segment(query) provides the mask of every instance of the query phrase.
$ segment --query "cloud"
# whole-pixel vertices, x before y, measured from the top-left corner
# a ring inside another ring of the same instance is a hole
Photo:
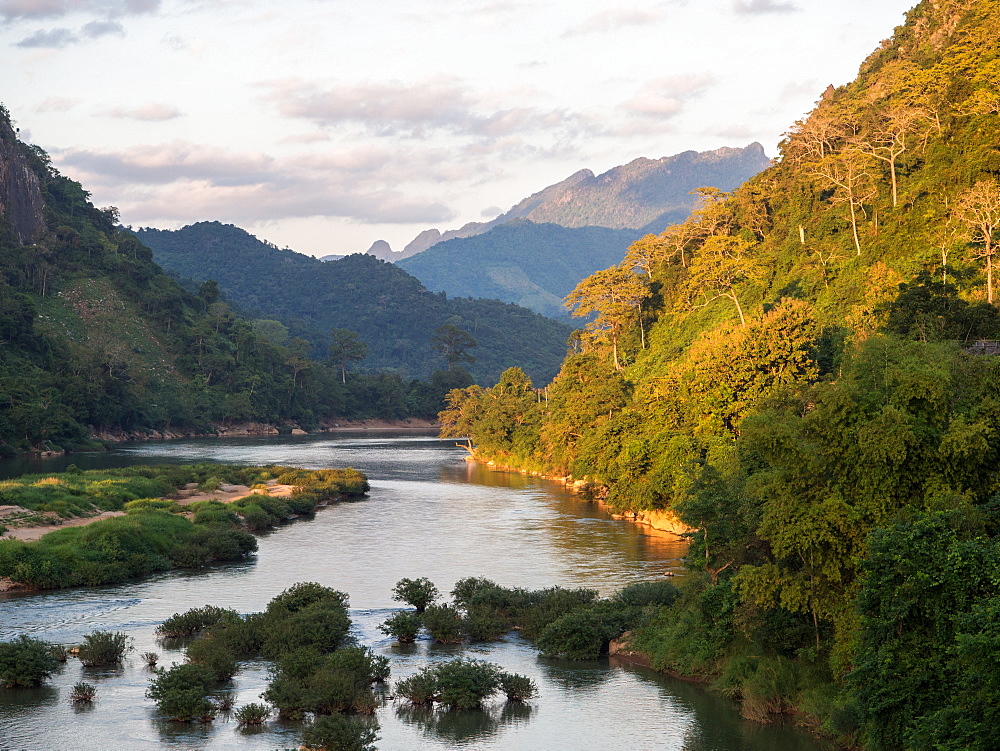
[[[734,0],[733,5],[734,11],[738,14],[758,14],[795,12],[799,10],[797,6],[790,2],[779,2],[775,0]]]
[[[432,131],[444,131],[452,134],[495,137],[532,130],[550,130],[574,127],[573,118],[561,110],[540,110],[528,107],[501,108],[495,102],[503,95],[473,92],[457,79],[449,76],[437,76],[411,83],[396,81],[320,85],[298,79],[267,82],[259,85],[267,91],[264,98],[274,104],[283,116],[309,120],[323,127],[355,125],[379,136],[406,136],[422,138]]]
[[[666,16],[662,12],[635,8],[610,8],[594,14],[568,29],[562,36],[567,37],[596,33],[605,33],[629,26],[643,26],[659,22]]]
[[[47,31],[39,30],[17,42],[15,46],[26,48],[41,48],[56,49],[63,48],[76,43],[80,41],[76,34],[69,29],[65,28],[56,28]]]
[[[131,109],[123,108],[111,108],[105,114],[110,117],[143,121],[157,122],[175,119],[183,114],[178,108],[169,104],[149,102]]]
[[[105,21],[93,21],[86,24],[82,27],[81,32],[86,38],[95,39],[105,36],[113,35],[121,37],[125,37],[125,32],[122,24],[116,21],[107,20]]]
[[[494,205],[485,208],[481,211],[480,216],[485,219],[491,219],[495,218],[500,215],[504,211],[501,207]]]
[[[715,82],[714,76],[706,73],[681,75],[656,79],[647,82],[632,98],[621,103],[618,107],[632,115],[661,119],[672,117],[680,112],[687,100],[701,94]]]
[[[70,14],[79,13],[93,15],[103,18],[115,18],[145,14],[157,11],[160,6],[160,0],[0,0],[0,18],[7,21],[49,19],[61,18]]]
[[[66,112],[72,109],[79,104],[82,100],[76,98],[56,97],[49,97],[42,101],[35,107],[34,112],[40,114],[51,112]]]
[[[409,198],[397,186],[419,179],[452,178],[443,155],[432,151],[404,154],[389,148],[364,147],[318,156],[313,154],[278,160],[262,153],[222,151],[216,147],[177,141],[167,144],[139,146],[115,152],[74,149],[53,152],[53,159],[61,169],[84,181],[95,194],[118,205],[128,223],[138,223],[169,220],[187,220],[196,215],[246,223],[281,219],[320,216],[345,218],[358,222],[385,223],[437,223],[454,219],[454,211],[432,198]]]

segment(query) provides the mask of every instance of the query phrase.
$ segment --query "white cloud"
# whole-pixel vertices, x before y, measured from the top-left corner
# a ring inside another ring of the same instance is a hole
[[[38,114],[42,114],[50,112],[67,112],[80,104],[81,100],[77,98],[57,97],[48,97],[41,102],[34,108],[34,112]]]
[[[36,48],[59,49],[79,42],[79,37],[68,28],[57,28],[49,30],[38,30],[16,43],[16,46],[24,48]]]
[[[604,10],[594,14],[568,29],[563,36],[573,36],[597,33],[605,33],[629,26],[644,26],[656,23],[664,19],[665,15],[662,11],[634,8],[623,8],[617,7]]]
[[[800,9],[792,3],[788,2],[779,2],[775,0],[734,0],[733,7],[735,12],[739,14],[756,14],[779,13],[785,13],[798,11]]]
[[[157,122],[171,120],[181,117],[183,113],[174,105],[152,102],[148,102],[135,108],[123,108],[119,107],[108,109],[105,114],[110,117],[122,119]]]
[[[114,18],[152,13],[159,9],[161,0],[0,0],[0,18],[9,21],[29,19],[54,19],[77,13],[86,14],[106,18]]]
[[[716,81],[712,74],[702,73],[665,77],[649,81],[631,98],[621,103],[619,108],[633,115],[658,118],[668,118],[677,115],[683,108],[686,101],[701,94]]]

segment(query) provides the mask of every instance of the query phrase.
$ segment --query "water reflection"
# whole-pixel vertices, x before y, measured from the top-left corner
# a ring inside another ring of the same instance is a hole
[[[567,691],[576,692],[591,692],[595,691],[608,681],[612,674],[608,669],[607,659],[590,661],[571,661],[540,657],[537,662],[547,681]]]
[[[395,708],[396,717],[405,723],[416,728],[423,734],[445,741],[451,746],[461,746],[496,735],[504,726],[523,724],[529,721],[534,710],[531,706],[526,704],[505,703],[499,706],[489,705],[477,710],[457,710],[424,706],[402,705]]]

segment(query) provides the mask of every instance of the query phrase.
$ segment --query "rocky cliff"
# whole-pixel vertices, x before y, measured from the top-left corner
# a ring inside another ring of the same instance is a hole
[[[3,116],[0,120],[0,222],[8,223],[17,241],[23,245],[30,245],[40,238],[45,230],[42,196],[38,177],[32,170],[14,131],[7,118]]]

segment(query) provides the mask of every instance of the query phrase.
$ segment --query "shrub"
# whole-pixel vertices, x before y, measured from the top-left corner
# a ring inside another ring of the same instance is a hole
[[[395,638],[401,643],[409,643],[414,641],[422,625],[422,619],[419,614],[407,611],[399,611],[390,617],[377,628],[385,634]]]
[[[241,511],[244,522],[248,530],[253,531],[260,531],[271,527],[273,521],[271,516],[262,508],[259,505],[253,504],[241,507]]]
[[[238,666],[235,657],[225,644],[221,640],[210,635],[197,640],[187,648],[187,658],[191,662],[203,665],[211,670],[217,681],[227,681],[235,675]]]
[[[79,705],[92,703],[96,696],[97,690],[94,685],[84,682],[79,682],[74,685],[70,694],[70,699],[71,703]]]
[[[229,624],[241,619],[239,614],[233,610],[210,605],[199,608],[194,608],[182,613],[176,613],[157,627],[156,632],[160,636],[173,638],[191,636],[203,630],[219,624]]]
[[[141,653],[140,657],[145,663],[149,667],[153,667],[157,664],[159,655],[151,652]]]
[[[449,605],[432,605],[426,609],[423,615],[423,621],[424,625],[433,638],[440,643],[457,643],[461,642],[465,628],[464,621],[460,612],[456,609]]]
[[[435,585],[427,578],[412,579],[404,578],[397,582],[393,590],[393,600],[404,602],[414,607],[418,614],[423,612],[430,604],[437,600],[440,594]]]
[[[222,694],[218,695],[214,698],[214,704],[218,711],[225,712],[230,712],[235,704],[236,695],[230,691]]]
[[[416,705],[432,704],[437,699],[437,681],[433,671],[429,669],[424,670],[395,683],[395,693]]]
[[[524,675],[502,672],[499,677],[500,690],[506,695],[508,701],[513,702],[524,702],[536,696],[537,692],[537,687],[531,679]]]
[[[209,688],[214,679],[211,670],[204,666],[194,663],[173,666],[168,670],[158,669],[146,693],[147,697],[156,701],[158,710],[172,720],[186,722],[194,720],[209,721],[215,716],[215,706],[208,700]]]
[[[234,716],[238,724],[242,726],[260,726],[264,724],[270,716],[272,710],[269,705],[261,703],[250,703],[235,710]]]
[[[79,648],[78,656],[83,665],[90,667],[117,665],[123,661],[126,654],[133,649],[132,644],[132,639],[123,633],[98,631],[84,636],[84,642]]]
[[[327,749],[327,751],[375,751],[375,743],[379,737],[377,733],[378,727],[377,723],[350,719],[341,715],[319,716],[303,730],[304,746],[311,749]]]
[[[662,581],[647,581],[635,583],[626,587],[616,594],[614,599],[629,607],[642,607],[650,605],[667,606],[673,605],[680,595],[680,589],[670,582]]]
[[[499,687],[500,670],[497,665],[473,659],[460,658],[435,666],[435,673],[437,684],[438,701],[454,709],[475,709]]]
[[[0,642],[0,686],[11,688],[32,687],[40,684],[58,668],[59,663],[52,653],[51,644],[22,634],[10,642]]]
[[[302,649],[280,657],[270,677],[269,686],[262,697],[277,707],[282,717],[298,719],[308,712],[320,714],[349,711],[372,712],[376,705],[370,688],[378,675],[386,671],[386,665],[379,663],[366,647],[348,647],[323,656],[313,649]]]
[[[529,639],[536,639],[548,625],[562,616],[589,605],[597,598],[597,591],[582,589],[565,589],[558,586],[546,589],[528,593],[528,602],[518,608],[518,617],[522,632]]]
[[[454,603],[459,607],[463,609],[468,610],[474,598],[482,592],[489,590],[498,590],[502,589],[500,586],[488,579],[481,577],[467,577],[457,581],[451,593]]]

